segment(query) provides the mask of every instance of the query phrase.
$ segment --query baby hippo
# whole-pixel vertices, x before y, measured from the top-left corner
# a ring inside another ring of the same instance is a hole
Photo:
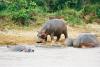
[[[21,45],[17,45],[13,46],[8,46],[6,47],[13,51],[24,52],[33,52],[35,51],[31,48]]]
[[[72,38],[68,38],[66,39],[64,44],[67,46],[68,46],[72,47],[73,45],[73,43],[74,39]]]
[[[81,33],[83,34],[79,34],[77,38],[74,40],[73,45],[75,47],[86,48],[90,48],[95,47],[99,45],[99,43],[95,35],[90,33]]]
[[[58,19],[52,19],[48,21],[43,25],[43,26],[41,30],[39,31],[37,35],[40,40],[41,38],[41,42],[42,40],[47,41],[47,35],[50,35],[51,39],[52,41],[55,35],[56,37],[57,35],[57,40],[56,40],[57,42],[60,38],[61,34],[65,34],[64,35],[66,39],[68,37],[67,32],[67,28],[64,22],[64,20]]]

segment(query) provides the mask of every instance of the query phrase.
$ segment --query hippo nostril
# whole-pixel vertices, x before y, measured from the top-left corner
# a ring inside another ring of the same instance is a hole
[[[34,50],[31,51],[34,52]]]
[[[28,49],[28,52],[34,52],[34,50],[32,49]]]
[[[24,50],[19,50],[21,52]]]

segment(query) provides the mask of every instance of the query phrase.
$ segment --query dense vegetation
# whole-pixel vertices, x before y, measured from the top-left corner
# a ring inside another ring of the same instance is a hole
[[[8,18],[10,22],[20,25],[27,25],[37,23],[37,24],[41,24],[45,20],[51,17],[56,18],[64,18],[68,23],[73,25],[78,24],[88,23],[92,23],[97,22],[95,23],[100,23],[100,7],[99,3],[100,5],[100,0],[0,0],[0,19],[2,19],[4,20],[2,21],[0,20],[0,24],[2,24],[3,21],[6,22],[8,22]]]

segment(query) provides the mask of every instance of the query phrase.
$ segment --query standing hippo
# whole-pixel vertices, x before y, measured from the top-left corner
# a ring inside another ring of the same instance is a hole
[[[39,38],[43,40],[47,41],[47,35],[50,35],[51,37],[51,41],[55,35],[56,37],[57,35],[57,42],[60,38],[61,34],[65,34],[64,35],[66,39],[68,37],[67,32],[67,28],[65,22],[64,24],[64,20],[60,19],[52,19],[48,21],[43,25],[43,26],[41,30],[39,31],[37,35],[38,37]]]
[[[77,38],[73,41],[73,46],[75,47],[86,48],[90,48],[95,47],[99,45],[99,43],[95,35],[90,33],[81,33],[83,34],[79,34]]]

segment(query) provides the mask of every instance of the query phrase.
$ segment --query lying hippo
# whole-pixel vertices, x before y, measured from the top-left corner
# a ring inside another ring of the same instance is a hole
[[[67,46],[71,46],[69,47],[73,46],[73,43],[74,39],[72,38],[68,38],[66,39],[64,44]]]
[[[84,47],[82,48],[87,47],[91,47],[89,48],[94,47],[95,47],[99,45],[99,43],[95,35],[90,33],[82,33],[79,35],[78,36],[74,41],[73,44],[74,47],[82,47],[80,48]]]
[[[90,48],[99,46],[99,43],[95,35],[90,33],[83,33],[79,34],[77,38],[73,39],[69,39],[69,38],[65,40],[65,44],[68,46],[72,46],[82,48]]]
[[[41,39],[47,41],[47,35],[50,35],[52,41],[55,35],[56,37],[57,35],[57,40],[56,40],[57,42],[60,38],[61,34],[65,34],[64,35],[66,39],[68,37],[67,32],[67,28],[65,22],[64,24],[64,20],[60,19],[52,19],[48,21],[43,25],[43,26],[41,30],[39,31],[37,35],[39,39]]]
[[[33,52],[35,51],[31,48],[21,45],[17,45],[13,46],[8,46],[6,47],[13,51],[26,52]]]

